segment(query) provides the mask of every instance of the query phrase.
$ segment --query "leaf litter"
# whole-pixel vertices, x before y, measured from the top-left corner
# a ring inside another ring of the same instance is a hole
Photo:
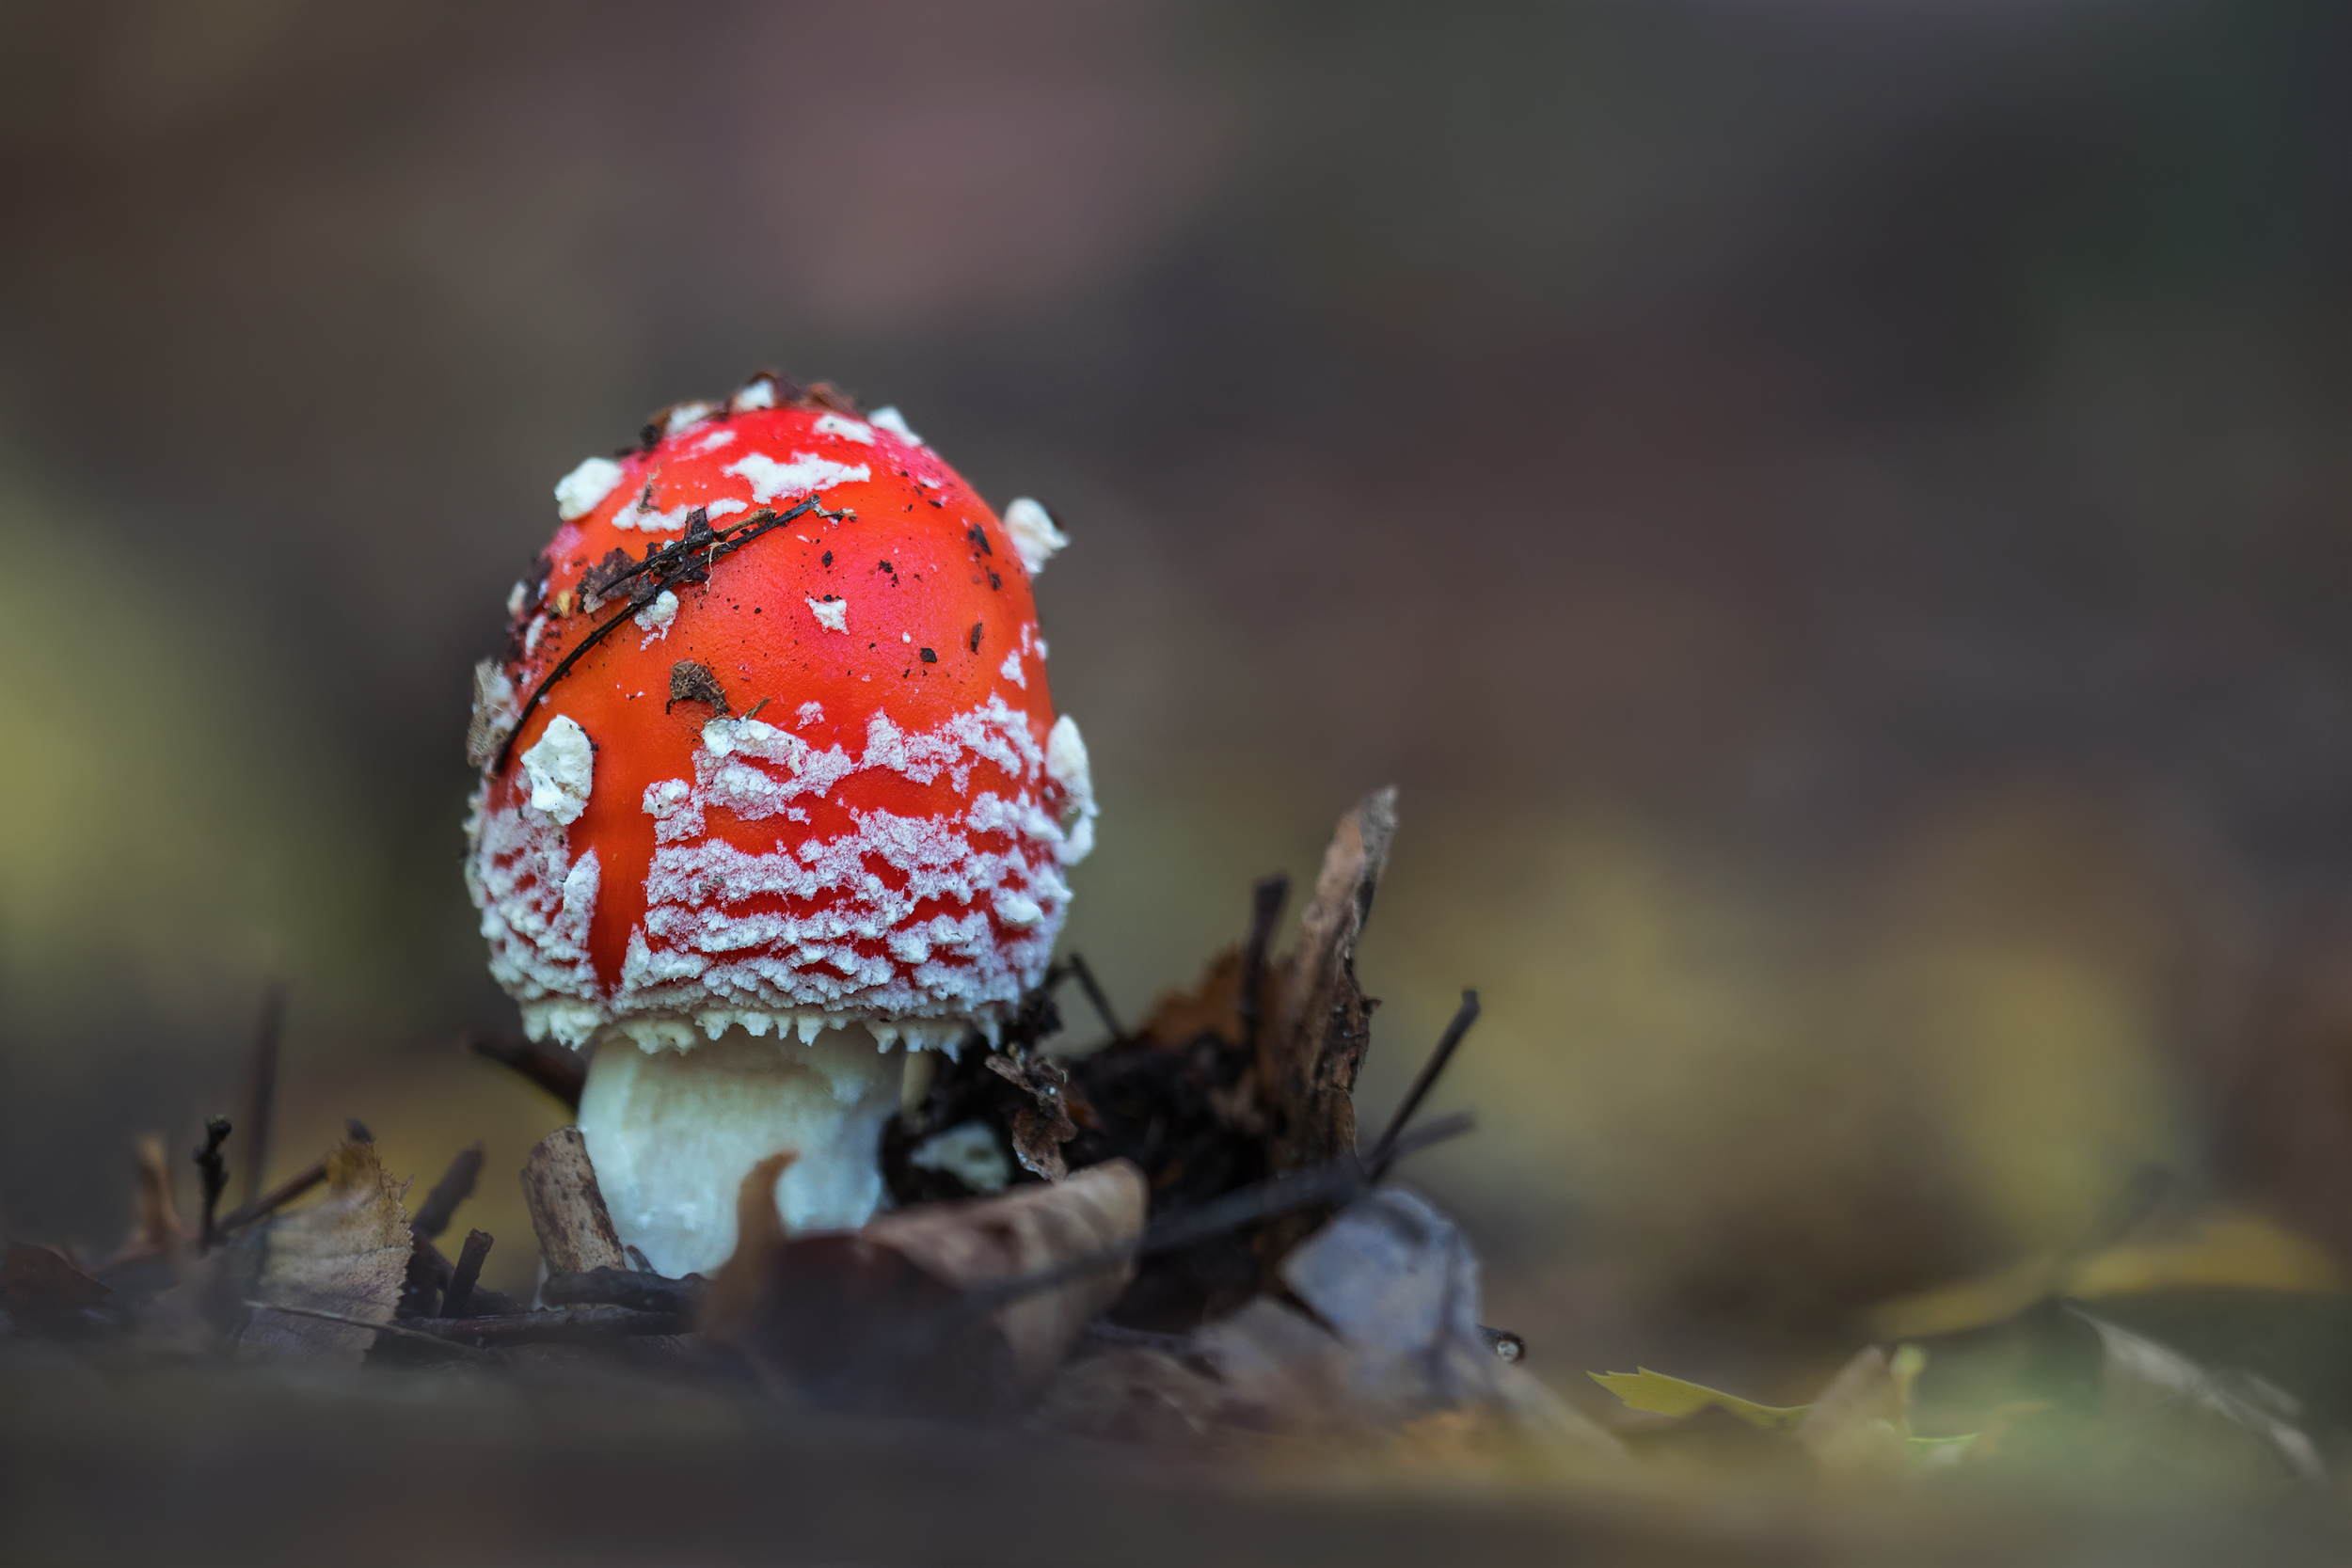
[[[24,1346],[143,1364],[368,1368],[379,1376],[623,1377],[806,1412],[979,1423],[1041,1439],[1311,1473],[1463,1478],[1660,1499],[1749,1494],[1758,1481],[1798,1496],[1915,1498],[1974,1476],[2269,1494],[2328,1485],[2351,1400],[2309,1397],[2233,1353],[2212,1364],[2180,1342],[2211,1315],[2141,1320],[2184,1294],[2234,1292],[2233,1313],[2307,1302],[2337,1341],[2352,1342],[2341,1275],[2327,1258],[2255,1215],[2204,1211],[2152,1241],[2142,1192],[2076,1247],[1876,1311],[1846,1361],[1807,1403],[1777,1405],[1648,1369],[1591,1374],[1616,1407],[1579,1408],[1522,1363],[1523,1342],[1483,1323],[1479,1256],[1461,1226],[1389,1169],[1467,1122],[1415,1123],[1421,1099],[1478,1016],[1472,993],[1385,1131],[1360,1152],[1354,1089],[1371,1035],[1353,960],[1396,829],[1394,792],[1376,792],[1343,818],[1287,953],[1272,950],[1287,882],[1271,877],[1253,889],[1248,937],[1127,1031],[1079,959],[1056,968],[994,1050],[950,1059],[884,1132],[882,1164],[896,1205],[856,1231],[788,1234],[773,1207],[781,1155],[746,1174],[736,1253],[714,1277],[662,1278],[618,1243],[576,1129],[549,1135],[522,1174],[544,1279],[535,1301],[517,1301],[478,1285],[494,1237],[471,1229],[454,1260],[438,1244],[485,1173],[480,1146],[460,1152],[415,1212],[361,1128],[291,1180],[219,1217],[233,1132],[215,1117],[196,1158],[205,1197],[197,1223],[181,1217],[162,1145],[150,1140],[135,1162],[134,1233],[97,1263],[15,1239],[0,1254],[0,1376]],[[577,1061],[501,1037],[473,1049],[576,1103]],[[1076,1058],[1041,1049],[1064,1028],[1057,990],[1076,979],[1110,1038]],[[1000,1150],[1009,1185],[922,1151],[946,1133]]]

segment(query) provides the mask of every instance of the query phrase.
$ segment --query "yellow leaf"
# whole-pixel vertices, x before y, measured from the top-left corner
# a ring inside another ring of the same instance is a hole
[[[1998,1323],[2054,1294],[2091,1301],[2157,1290],[2185,1287],[2225,1287],[2289,1292],[2332,1293],[2345,1290],[2344,1272],[2319,1246],[2260,1214],[2242,1210],[2216,1209],[2198,1213],[2170,1234],[2123,1242],[2071,1261],[2062,1254],[2045,1254],[1980,1276],[1879,1305],[1865,1319],[1870,1333],[1882,1338],[1932,1338]]]
[[[2344,1273],[2323,1248],[2262,1215],[2249,1211],[2222,1209],[2198,1215],[2183,1235],[2166,1240],[2128,1241],[2086,1259],[2070,1273],[2065,1293],[2087,1301],[2172,1287],[2226,1287],[2303,1292],[2336,1292],[2345,1288]]]
[[[1869,1333],[1879,1338],[1934,1338],[1996,1323],[2017,1315],[2049,1295],[2063,1265],[2052,1256],[2034,1257],[1993,1273],[1880,1304],[1869,1310],[1863,1321]]]
[[[1805,1416],[1810,1406],[1771,1407],[1693,1383],[1642,1369],[1633,1373],[1588,1373],[1633,1410],[1677,1418],[1689,1417],[1709,1407],[1720,1408],[1763,1431],[1791,1431]]]

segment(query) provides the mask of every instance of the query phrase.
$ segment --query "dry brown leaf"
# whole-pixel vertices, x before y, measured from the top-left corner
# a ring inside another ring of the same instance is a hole
[[[1061,1148],[1077,1135],[1077,1129],[1070,1111],[1070,1073],[1061,1064],[1042,1058],[1014,1057],[998,1052],[985,1060],[986,1069],[1031,1096],[1034,1103],[1015,1114],[1011,1130],[1014,1150],[1023,1166],[1050,1182],[1060,1182],[1070,1174]]]
[[[1216,1440],[1228,1427],[1223,1391],[1216,1383],[1159,1350],[1123,1347],[1087,1356],[1063,1370],[1051,1383],[1028,1419],[1035,1429],[1052,1433],[1162,1447],[1194,1446]]]
[[[973,1412],[994,1408],[1032,1388],[1053,1371],[1084,1325],[1114,1299],[1132,1274],[1131,1261],[1097,1269],[978,1311],[969,1308],[969,1294],[1074,1263],[1136,1241],[1142,1234],[1148,1199],[1141,1174],[1131,1163],[1114,1160],[1050,1186],[1030,1185],[984,1200],[920,1206],[882,1216],[859,1230],[784,1238],[772,1212],[773,1172],[764,1165],[747,1180],[741,1194],[739,1249],[723,1271],[706,1309],[705,1331],[736,1346],[769,1376],[794,1392],[834,1403]]]
[[[1349,1351],[1345,1394],[1350,1406],[1387,1420],[1476,1402],[1489,1392],[1499,1362],[1478,1328],[1481,1288],[1479,1262],[1464,1233],[1440,1210],[1409,1189],[1389,1185],[1353,1203],[1285,1260],[1280,1275],[1293,1293],[1336,1332]]]
[[[1237,1042],[1242,1037],[1242,1022],[1237,1005],[1245,965],[1245,952],[1238,943],[1216,954],[1193,987],[1163,992],[1135,1037],[1168,1049],[1181,1049],[1204,1034]]]
[[[73,1337],[99,1327],[98,1317],[113,1294],[107,1286],[72,1266],[64,1257],[47,1248],[0,1237],[0,1311],[18,1332],[46,1337]]]
[[[233,1257],[215,1255],[230,1275],[249,1278],[245,1299],[263,1304],[233,1336],[238,1345],[265,1358],[356,1362],[364,1356],[376,1338],[365,1328],[268,1311],[267,1306],[298,1307],[373,1323],[390,1323],[400,1301],[412,1247],[409,1221],[400,1200],[406,1186],[384,1173],[372,1143],[344,1142],[326,1157],[326,1196],[311,1208],[275,1216],[242,1238]]]

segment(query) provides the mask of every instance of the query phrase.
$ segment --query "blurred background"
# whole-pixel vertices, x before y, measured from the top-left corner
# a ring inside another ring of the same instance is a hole
[[[1487,1010],[1438,1100],[1483,1124],[1418,1171],[1482,1238],[1492,1320],[1526,1331],[1552,1373],[1722,1342],[1836,1340],[1860,1307],[2068,1242],[2147,1165],[2352,1248],[2352,580],[2351,9],[2171,4],[1436,6],[6,3],[0,13],[0,1226],[106,1246],[128,1226],[130,1140],[234,1109],[265,988],[291,986],[276,1163],[292,1170],[355,1115],[423,1180],[482,1137],[494,1284],[528,1281],[529,1232],[507,1172],[561,1113],[452,1043],[469,1026],[508,1027],[459,878],[469,665],[501,637],[506,588],[552,527],[551,483],[672,400],[722,393],[762,364],[893,404],[991,499],[1045,499],[1076,541],[1041,583],[1057,703],[1086,726],[1105,816],[1067,933],[1131,1017],[1242,931],[1253,876],[1311,873],[1333,818],[1368,787],[1401,784],[1405,827],[1359,968],[1382,1007],[1363,1100],[1382,1115],[1469,984]]]

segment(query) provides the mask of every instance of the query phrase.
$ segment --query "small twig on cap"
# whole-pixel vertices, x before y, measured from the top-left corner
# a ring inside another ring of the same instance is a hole
[[[711,530],[704,514],[699,531],[691,524],[684,538],[649,551],[645,560],[596,585],[597,598],[609,604],[614,589],[635,578],[645,577],[616,613],[585,635],[535,687],[517,710],[489,770],[493,777],[505,772],[517,737],[548,691],[591,650],[666,591],[688,582],[706,580],[711,565],[763,534],[810,512],[836,522],[851,514],[825,510],[814,493],[781,515],[767,507],[733,528]]]
[[[1251,889],[1251,917],[1235,1006],[1242,1023],[1242,1050],[1246,1058],[1254,1060],[1263,1023],[1262,1006],[1266,960],[1275,927],[1288,894],[1288,875],[1278,872],[1256,880]]]
[[[217,1238],[216,1215],[219,1199],[227,1185],[226,1163],[220,1152],[221,1147],[232,1129],[228,1117],[215,1115],[205,1122],[205,1142],[194,1151],[193,1158],[200,1172],[202,1200],[199,1235],[199,1252],[209,1251]]]
[[[429,1239],[437,1238],[448,1228],[458,1207],[472,1195],[485,1162],[485,1147],[479,1142],[458,1154],[419,1209],[412,1222],[412,1232]]]
[[[1376,1180],[1395,1156],[1393,1151],[1406,1128],[1451,1060],[1466,1033],[1481,1013],[1476,991],[1465,988],[1460,1006],[1365,1161],[1365,1165]]]
[[[487,1232],[473,1228],[469,1233],[442,1297],[441,1316],[445,1318],[461,1318],[466,1316],[484,1263],[493,1244],[493,1237]]]

